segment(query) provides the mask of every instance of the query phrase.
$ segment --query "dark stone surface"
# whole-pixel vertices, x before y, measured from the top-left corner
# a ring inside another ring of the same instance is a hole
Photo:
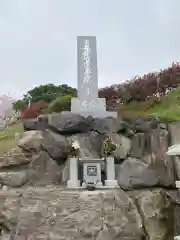
[[[67,152],[67,142],[65,137],[61,135],[51,131],[52,130],[47,130],[43,132],[43,139],[44,137],[42,144],[43,149],[48,153],[50,157],[51,157],[59,162],[59,164],[60,164],[62,160],[62,164],[66,158],[68,153]]]

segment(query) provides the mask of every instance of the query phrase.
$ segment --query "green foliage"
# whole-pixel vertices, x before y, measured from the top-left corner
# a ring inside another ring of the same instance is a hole
[[[151,115],[159,118],[164,121],[171,122],[180,120],[180,88],[177,88],[177,89],[170,92],[166,95],[158,99],[153,99],[147,100],[143,102],[135,102],[135,101],[128,104],[124,104],[119,108],[119,112],[122,117],[131,116],[144,116]]]
[[[17,112],[21,111],[27,107],[28,101],[27,100],[23,100],[23,98],[21,101],[21,99],[17,101],[12,104],[13,108],[14,111]]]
[[[6,139],[13,139],[15,138],[15,134],[17,133],[21,133],[23,132],[23,128],[21,122],[16,122],[12,124],[8,126],[9,127],[1,131],[0,132],[0,141]]]
[[[114,144],[112,139],[109,137],[108,137],[103,141],[102,146],[102,153],[104,156],[108,156],[112,154],[116,149],[116,145]]]
[[[72,96],[70,95],[65,95],[67,96],[63,96],[59,97],[50,104],[47,111],[48,113],[57,112],[66,111],[70,111],[71,107],[71,100]]]
[[[49,103],[56,99],[56,98],[60,96],[71,95],[77,90],[65,84],[59,85],[49,84],[45,84],[47,85],[41,85],[32,89],[33,90],[28,91],[26,95],[25,94],[24,99],[28,99],[29,95],[31,96],[31,101],[33,102],[37,102],[41,101]]]
[[[25,94],[22,100],[19,100],[13,103],[13,108],[16,112],[24,110],[27,107],[29,99],[30,96],[31,102],[44,102],[49,103],[60,97],[68,95],[72,95],[76,93],[76,89],[69,86],[65,84],[60,85],[48,84],[44,84],[46,85],[41,85],[32,89],[33,90],[28,91],[27,94]]]
[[[15,124],[15,122],[8,127],[8,128],[1,131],[0,132],[0,156],[4,156],[3,155],[8,153],[12,151],[12,149],[17,149],[17,141],[19,141],[15,138],[16,134],[22,134],[23,132],[23,127],[22,123],[17,121]]]
[[[125,136],[129,138],[132,137],[134,132],[133,133],[133,128],[132,127],[128,122],[124,121],[120,121],[119,126],[119,128],[118,133]]]

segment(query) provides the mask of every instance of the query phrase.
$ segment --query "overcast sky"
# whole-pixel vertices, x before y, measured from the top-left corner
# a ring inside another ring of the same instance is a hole
[[[98,45],[99,87],[119,83],[123,80],[155,70],[169,66],[174,61],[180,61],[180,0],[0,0],[0,94],[7,94],[18,98],[35,86],[48,83],[61,84],[66,83],[76,88],[76,38],[78,35],[97,36]]]

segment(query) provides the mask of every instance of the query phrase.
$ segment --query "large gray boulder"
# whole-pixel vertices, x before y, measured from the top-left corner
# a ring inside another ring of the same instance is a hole
[[[49,117],[48,122],[50,127],[56,131],[62,134],[70,134],[82,132],[86,132],[90,125],[89,121],[87,119],[80,115],[69,112],[60,112],[62,113],[57,113],[49,115]]]
[[[151,137],[150,139],[151,133],[144,133],[140,132],[142,133],[135,133],[132,138],[132,143],[131,156],[135,158],[143,158],[144,155],[151,154]]]
[[[135,204],[127,194],[120,190],[98,191],[94,192],[84,191],[67,191],[58,187],[48,186],[44,189],[40,188],[26,189],[22,192],[22,199],[21,206],[17,206],[16,197],[15,193],[9,192],[11,202],[8,197],[4,198],[0,206],[0,210],[3,209],[6,217],[14,204],[14,211],[9,218],[11,219],[19,217],[17,222],[19,235],[24,237],[31,236],[35,237],[38,239],[55,239],[74,239],[83,240],[87,239],[106,240],[142,240],[145,235],[141,217]],[[8,196],[8,192],[0,192],[0,200],[3,194]],[[17,217],[16,213],[20,208],[19,214]],[[13,205],[12,203],[12,195],[14,197]]]
[[[9,233],[16,229],[22,237],[27,238],[31,236],[41,239],[67,239],[69,238],[82,240],[86,239],[107,240],[140,240],[144,239],[157,240],[171,240],[174,238],[173,223],[173,206],[167,198],[164,190],[160,189],[149,190],[145,189],[140,191],[129,191],[126,193],[121,190],[110,190],[90,192],[88,191],[67,191],[58,186],[53,185],[49,185],[43,188],[39,187],[24,188],[17,191],[16,189],[0,190],[0,214],[0,225],[8,227]]]
[[[36,118],[30,119],[24,119],[22,120],[23,122],[24,131],[36,130],[40,130],[43,131],[49,128],[48,119],[48,115],[41,115]]]
[[[124,119],[126,120],[132,125],[133,131],[138,132],[147,132],[153,130],[151,129],[156,129],[158,125],[160,122],[161,121],[157,118],[153,116],[136,116],[128,118]]]
[[[126,159],[126,157],[130,154],[131,148],[131,140],[128,138],[122,135],[115,133],[111,133],[106,135],[109,136],[112,140],[113,144],[117,145],[116,146],[116,150],[112,153],[112,157],[113,156],[118,160]]]
[[[167,152],[170,142],[170,135],[167,129],[166,124],[161,123],[160,125],[159,123],[156,129],[151,129],[151,131],[142,133],[135,133],[132,139],[132,147],[130,155],[132,157],[138,158],[145,162],[146,163],[152,167],[150,168],[155,170],[160,180],[161,185],[164,186],[170,187],[170,186],[174,187],[175,186],[175,182],[177,178],[177,174],[179,167],[178,161],[173,162],[171,157],[167,156],[166,152]]]
[[[180,121],[175,122],[171,123],[168,125],[168,130],[170,135],[171,143],[171,145],[175,145],[180,143]]]
[[[152,187],[158,185],[159,181],[158,177],[155,172],[154,170],[149,169],[149,165],[137,159],[132,158],[128,158],[120,165],[116,165],[116,176],[119,184],[122,189],[127,190],[138,189],[136,188]]]
[[[29,165],[27,171],[28,180],[27,185],[42,186],[50,185],[55,184],[61,184],[61,180],[62,170],[60,166],[58,165],[56,161],[55,161],[51,158],[49,156],[46,152],[42,151],[39,152],[39,153],[32,156],[32,160]]]
[[[162,185],[165,186],[170,186],[175,187],[176,175],[174,167],[174,164],[171,157],[166,155],[166,153],[168,149],[170,137],[169,133],[167,129],[161,125],[156,129],[151,131],[151,165],[153,169],[155,169],[160,179]]]
[[[57,160],[59,164],[63,163],[65,160],[68,154],[67,149],[67,142],[65,137],[61,135],[51,131],[52,130],[46,130],[43,134],[43,139],[42,146],[45,151],[49,154],[49,156],[55,160]]]
[[[26,151],[39,151],[41,149],[43,140],[42,132],[37,130],[30,130],[32,131],[28,131],[24,132],[18,141],[18,146],[22,149]]]
[[[48,129],[49,128],[48,119],[48,114],[43,114],[38,116],[39,130],[43,130],[41,131]]]
[[[171,190],[167,189],[166,192],[167,199],[169,199],[169,200],[174,206],[174,233],[175,231],[174,235],[176,236],[180,236],[180,220],[179,222],[180,216],[180,191],[177,189],[172,189],[174,190],[170,189]]]
[[[168,174],[167,169],[163,168],[163,166],[159,166],[151,164],[151,165],[148,164],[143,162],[143,160],[132,158],[128,158],[120,165],[116,165],[116,174],[119,185],[124,189],[140,189],[140,188],[157,186],[166,187],[174,187],[176,183],[172,181]]]
[[[49,115],[49,126],[55,130],[56,131],[61,133],[62,134],[73,134],[85,132],[90,131],[95,131],[101,134],[113,133],[117,133],[119,126],[117,119],[111,117],[103,118],[93,118],[90,116],[86,118],[80,115],[74,113],[68,112],[60,112],[62,113],[58,113]]]
[[[110,117],[106,117],[108,118],[99,118],[93,119],[92,124],[91,122],[90,130],[95,131],[101,134],[116,133],[118,132],[119,127],[119,123],[116,118]]]
[[[3,186],[7,186],[11,188],[20,187],[21,187],[25,185],[44,186],[54,184],[61,184],[62,174],[62,167],[59,166],[56,161],[55,161],[44,151],[40,151],[37,153],[33,153],[28,157],[28,161],[22,162],[20,162],[18,166],[18,164],[14,164],[14,162],[8,162],[8,167],[7,164],[0,169],[0,185]],[[9,167],[10,169],[7,168]]]
[[[26,154],[22,152],[18,149],[16,150],[15,148],[15,150],[1,157],[0,158],[0,168],[10,168],[15,167],[17,168],[23,166],[28,165],[31,160],[30,156],[28,155],[30,154]]]
[[[146,233],[146,239],[151,240],[170,240],[174,239],[174,207],[168,199],[166,195],[166,192],[162,189],[156,189],[152,190],[148,190],[140,191],[129,192],[129,196],[133,198],[135,202],[141,216],[143,220],[144,229]]]
[[[83,159],[90,158],[99,158],[101,154],[101,150],[102,142],[105,138],[105,136],[98,133],[94,131],[89,131],[91,132],[75,134],[69,137],[68,138],[68,144],[70,145],[74,142],[76,142],[78,144],[79,148],[79,157]]]
[[[27,172],[25,171],[3,171],[5,172],[0,172],[0,183],[2,186],[15,187],[20,187],[24,185],[27,181],[28,177],[27,179]]]
[[[39,126],[38,119],[36,118],[32,118],[34,119],[24,119],[22,120],[24,129],[24,131],[37,130],[39,130]]]

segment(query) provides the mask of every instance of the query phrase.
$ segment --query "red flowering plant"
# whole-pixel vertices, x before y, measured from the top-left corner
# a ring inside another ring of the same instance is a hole
[[[48,105],[48,103],[44,102],[40,101],[42,102],[37,102],[31,103],[31,105],[23,110],[20,115],[20,119],[26,119],[35,118],[39,116],[42,112]]]
[[[112,101],[117,100],[117,99],[122,103],[127,103],[131,101],[139,101],[141,102],[150,99],[154,99],[158,98],[158,97],[166,94],[170,91],[179,87],[180,85],[180,63],[178,62],[173,62],[170,67],[161,70],[157,72],[157,71],[145,74],[142,76],[136,76],[130,80],[128,81],[124,81],[120,84],[115,87],[112,86],[100,89],[99,94],[100,97],[104,97],[107,101],[107,106],[109,102],[111,106]]]

